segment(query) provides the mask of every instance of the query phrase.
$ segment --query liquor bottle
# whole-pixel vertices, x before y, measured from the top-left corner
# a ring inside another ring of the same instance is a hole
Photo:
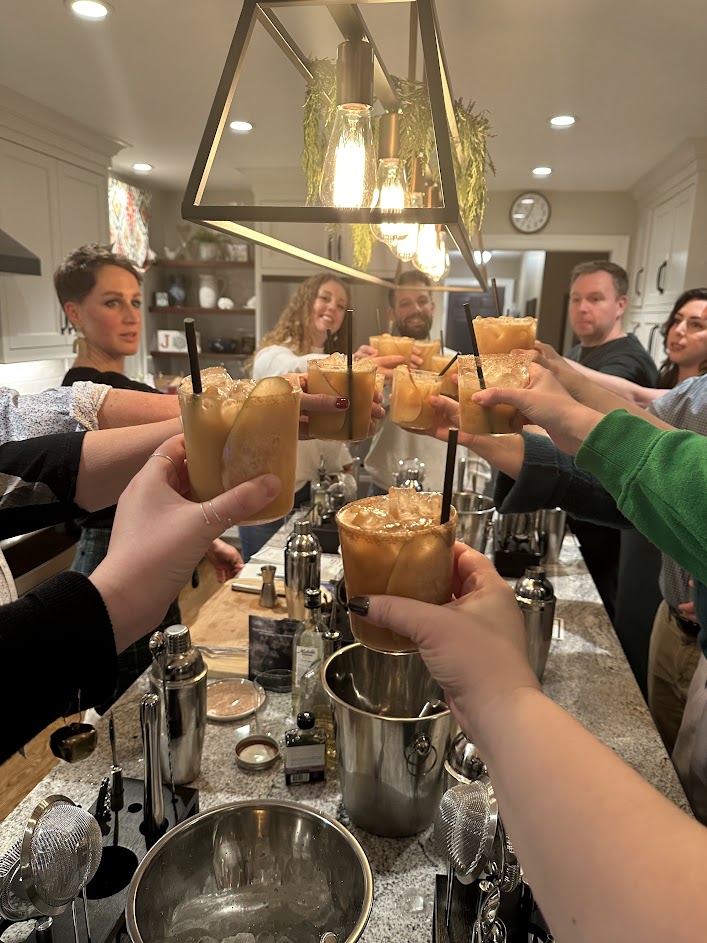
[[[284,760],[285,780],[287,785],[323,781],[325,777],[326,736],[322,730],[316,726],[314,715],[308,712],[300,712],[297,716],[297,727],[285,732],[285,751]]]
[[[321,594],[319,589],[306,589],[304,593],[304,619],[293,635],[292,674],[292,708],[295,716],[300,712],[300,696],[302,679],[307,670],[317,662],[322,663],[323,642],[322,633],[327,629],[321,618],[320,609]]]
[[[341,646],[342,640],[341,633],[336,629],[326,628],[322,635],[323,646],[322,660],[314,663],[304,674],[300,686],[300,698],[299,709],[313,714],[316,720],[316,725],[323,730],[327,737],[326,752],[326,767],[333,770],[336,766],[336,742],[332,706],[323,684],[323,667],[328,658]]]

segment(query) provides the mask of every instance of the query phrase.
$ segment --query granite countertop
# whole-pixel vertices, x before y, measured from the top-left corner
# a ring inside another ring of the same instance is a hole
[[[552,642],[544,680],[546,692],[676,804],[688,811],[686,799],[593,584],[585,568],[574,538],[568,535],[563,546],[560,563],[547,569],[558,599],[556,614],[564,619],[564,638]],[[374,904],[363,938],[364,943],[386,943],[390,940],[431,940],[432,905],[435,873],[446,870],[431,844],[431,828],[417,836],[400,839],[375,837],[350,824],[342,805],[338,779],[329,773],[326,783],[285,787],[281,760],[270,770],[247,774],[235,765],[234,746],[238,734],[232,725],[208,723],[200,778],[193,784],[199,789],[201,811],[231,801],[253,798],[285,799],[302,803],[337,818],[351,830],[367,854],[374,875]],[[95,801],[101,779],[111,766],[107,721],[100,721],[98,748],[89,758],[74,766],[60,763],[0,825],[0,854],[16,840],[38,801],[51,793],[63,793],[87,808]],[[142,766],[138,703],[148,684],[143,676],[114,706],[118,756],[127,776],[142,778]],[[266,708],[264,724],[282,726],[283,704],[271,697]],[[27,934],[18,927],[5,933],[5,939],[21,939]],[[285,546],[280,533],[269,544]]]

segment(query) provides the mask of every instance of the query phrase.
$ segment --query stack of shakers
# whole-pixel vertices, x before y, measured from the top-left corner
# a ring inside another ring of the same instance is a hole
[[[293,637],[292,662],[292,709],[297,726],[285,733],[285,777],[287,785],[324,780],[326,768],[334,768],[336,764],[336,750],[332,709],[322,681],[322,668],[329,656],[341,646],[342,636],[336,628],[327,626],[321,616],[321,547],[308,519],[295,522],[285,549],[285,582],[288,616],[301,622]]]

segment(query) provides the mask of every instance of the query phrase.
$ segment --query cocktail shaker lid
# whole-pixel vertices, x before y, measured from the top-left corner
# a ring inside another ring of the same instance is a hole
[[[312,553],[321,552],[321,546],[319,540],[312,530],[312,524],[310,519],[302,519],[294,522],[292,531],[287,540],[285,550],[286,556],[298,553]]]
[[[295,521],[293,527],[293,535],[308,535],[312,534],[312,526],[311,522],[308,518]]]
[[[460,732],[454,739],[448,748],[445,760],[445,768],[449,774],[460,782],[469,782],[474,781],[486,774],[486,767],[479,755],[476,747],[466,736],[464,732]]]
[[[168,682],[175,682],[186,681],[201,676],[205,669],[203,658],[200,650],[192,645],[189,629],[184,625],[177,624],[166,628],[162,634],[164,642],[164,649],[161,655],[156,655],[153,662],[153,671],[157,669],[160,679]]]
[[[554,590],[552,585],[545,575],[545,569],[541,566],[528,566],[524,575],[517,580],[514,589],[516,598],[539,601],[555,599]]]

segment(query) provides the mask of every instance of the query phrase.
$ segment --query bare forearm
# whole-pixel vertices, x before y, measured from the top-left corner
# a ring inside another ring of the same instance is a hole
[[[591,382],[582,387],[581,402],[599,411],[608,412],[615,408],[627,408],[625,401],[621,407],[616,405],[616,397],[626,400],[635,407],[642,409],[646,408],[651,402],[664,394],[666,390],[643,387],[624,378],[602,373],[565,358],[566,363]],[[607,408],[603,408],[606,401]],[[610,397],[605,399],[607,393]]]
[[[153,451],[167,439],[181,432],[181,423],[177,418],[166,421],[119,429],[111,429],[86,433],[80,461],[75,501],[83,510],[94,511],[114,505],[127,484],[142,466]],[[169,398],[143,394],[152,399]]]
[[[707,855],[707,832],[651,787],[613,753],[540,692],[524,689],[488,711],[482,723],[469,727],[488,766],[506,826],[530,884],[556,938],[567,943],[622,943],[629,939],[660,943],[667,939],[688,943],[702,936],[707,920],[707,900],[701,887],[704,862]],[[665,874],[681,874],[680,881],[671,883],[672,906],[665,907]],[[650,841],[645,840],[650,822]],[[684,916],[675,922],[675,912]]]
[[[518,477],[523,464],[525,448],[522,436],[518,435],[497,437],[491,436],[470,435],[460,432],[458,441],[485,460],[496,469],[514,479]]]
[[[111,429],[148,423],[156,423],[175,418],[180,415],[178,397],[174,395],[159,395],[133,390],[111,389],[106,396],[98,414],[99,429]]]

